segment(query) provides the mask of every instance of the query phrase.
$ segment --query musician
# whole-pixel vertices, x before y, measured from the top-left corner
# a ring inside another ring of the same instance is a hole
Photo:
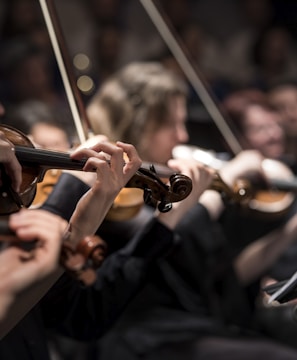
[[[38,240],[39,245],[31,259],[30,254],[15,243],[12,246],[4,247],[0,253],[1,290],[0,291],[0,316],[1,328],[5,327],[6,322],[17,316],[13,313],[18,309],[17,313],[22,313],[21,307],[18,297],[24,295],[24,291],[30,287],[38,286],[38,282],[44,279],[57,268],[62,236],[66,226],[66,221],[59,217],[50,213],[39,210],[35,212],[27,210],[22,210],[21,212],[11,215],[9,219],[10,226],[15,232],[18,239],[27,242],[31,240]],[[3,166],[3,169],[11,180],[11,184],[14,191],[19,192],[22,179],[22,169],[15,155],[14,146],[1,131],[0,136],[0,162]]]
[[[244,149],[255,149],[261,152],[264,157],[283,161],[290,160],[290,154],[286,153],[285,133],[283,127],[281,126],[282,116],[276,107],[272,106],[266,94],[255,88],[246,88],[246,89],[235,91],[225,98],[223,102],[222,107],[230,122],[230,126],[234,129]],[[295,164],[287,163],[292,166]]]
[[[58,266],[60,250],[62,245],[61,241],[66,228],[67,222],[61,218],[48,212],[40,210],[32,211],[26,210],[23,210],[10,216],[9,221],[10,228],[15,231],[16,236],[10,240],[12,244],[0,252],[1,293],[0,300],[0,318],[1,328],[5,327],[6,322],[18,316],[15,313],[23,312],[20,307],[27,309],[24,303],[27,295],[28,288],[32,289],[39,286],[41,280],[46,281],[46,279]],[[21,247],[21,241],[28,243],[33,240],[38,241],[39,245],[33,253]],[[34,306],[33,295],[29,304]],[[18,242],[15,241],[17,236]]]
[[[266,354],[273,354],[276,359],[285,358],[290,359],[296,353],[278,346],[270,346],[270,342],[261,340],[257,334],[256,347],[252,346],[253,338],[241,337],[250,326],[249,322],[253,317],[244,287],[256,279],[273,262],[292,240],[296,225],[296,217],[283,227],[256,242],[254,247],[248,247],[238,258],[232,259],[217,220],[225,207],[219,194],[210,190],[203,193],[197,205],[197,198],[195,204],[176,229],[179,241],[167,257],[158,259],[147,269],[141,285],[135,292],[135,299],[129,298],[126,309],[114,326],[100,342],[100,358],[107,359],[135,359],[141,357],[151,359],[173,356],[177,358],[202,358],[209,352],[215,358],[222,357],[222,352],[239,359],[259,358]],[[128,66],[105,83],[88,108],[95,131],[102,127],[107,131],[114,128],[116,135],[105,132],[108,136],[121,136],[134,141],[144,160],[166,162],[171,155],[172,146],[187,140],[185,125],[186,114],[185,103],[185,92],[180,90],[182,83],[158,64],[143,64],[139,63]],[[132,233],[143,226],[143,217],[139,215],[131,221],[119,223],[104,221],[98,232],[112,248],[112,253],[122,246],[123,238],[128,241]],[[260,173],[262,157],[256,152],[247,152],[240,155],[220,173],[230,186],[237,177],[252,173]],[[56,199],[73,184],[80,185],[72,175],[64,173],[44,207],[66,214],[66,206]],[[117,308],[121,296],[112,296],[109,300]],[[107,268],[103,266],[97,274],[102,278],[104,272],[112,271],[112,267]],[[96,289],[105,292],[105,284],[103,280]],[[107,330],[101,326],[97,331],[102,335]],[[261,255],[264,251],[269,254],[264,262]],[[234,264],[240,284],[231,268]],[[167,165],[176,166],[175,161],[170,161]],[[283,236],[285,240],[279,243],[279,236]],[[201,164],[195,163],[200,172]],[[229,342],[228,336],[235,337]],[[169,214],[174,220],[174,213]],[[222,257],[218,254],[229,254]],[[80,187],[83,193],[83,183]]]
[[[10,246],[6,247],[1,253],[1,272],[2,276],[1,287],[1,337],[33,306],[61,274],[59,267],[59,257],[63,238],[66,234],[67,222],[60,217],[43,210],[23,210],[9,216],[9,226],[15,233],[18,240],[23,241],[38,240],[38,247],[31,253],[23,249],[15,242]],[[79,202],[71,217],[71,232],[67,231],[67,240],[74,245],[87,235],[92,235],[106,214],[118,192],[135,172],[140,164],[140,160],[133,146],[121,142],[116,145],[105,143],[86,149],[78,150],[71,156],[88,158],[84,170],[96,169],[98,178],[91,190],[87,192]],[[12,181],[15,191],[19,191],[21,179],[21,167],[14,154],[14,145],[1,134],[1,162]],[[98,155],[101,150],[110,155],[110,165]],[[123,154],[124,150],[127,155],[126,164],[123,168]],[[53,273],[53,278],[48,276]]]
[[[288,167],[287,176],[288,181],[293,180],[296,173],[296,164],[293,153],[287,153],[285,133],[281,123],[282,119],[281,114],[269,101],[267,95],[263,92],[254,88],[248,88],[233,92],[223,102],[223,108],[232,128],[236,132],[244,149],[255,149],[261,152],[264,157],[279,161]],[[283,215],[278,216],[274,216],[273,210],[270,216],[265,217],[265,213],[261,216],[253,216],[241,214],[242,216],[238,218],[238,213],[236,209],[225,217],[226,224],[230,219],[231,227],[225,226],[228,231],[228,237],[237,249],[247,244],[257,237],[278,226],[288,218],[296,213],[296,201],[293,200],[287,209],[283,208]],[[293,243],[271,271],[271,275],[279,280],[284,279],[292,275],[295,270],[296,247]],[[278,172],[283,172],[276,163],[274,173],[278,176]],[[234,215],[239,219],[234,227]],[[241,238],[241,244],[237,238]]]
[[[191,196],[182,203],[174,204],[174,212],[170,214],[159,214],[158,221],[153,219],[124,249],[108,259],[104,269],[99,273],[96,285],[90,289],[84,289],[75,281],[66,276],[57,285],[57,290],[53,289],[42,302],[46,309],[43,313],[47,326],[53,326],[54,321],[59,323],[61,329],[71,335],[90,337],[89,332],[95,331],[92,336],[96,337],[106,329],[135,292],[142,282],[143,277],[151,263],[168,251],[172,244],[172,235],[170,231],[189,207],[193,206],[204,189],[209,186],[212,176],[211,172],[205,169],[198,170],[197,165],[191,167],[184,164],[178,166],[176,163],[177,169],[191,175],[195,182]],[[82,148],[71,155],[74,159],[89,158],[85,170],[96,167],[97,171],[97,179],[90,190],[85,192],[85,184],[83,194],[78,191],[74,181],[68,190],[72,193],[68,198],[65,192],[58,202],[48,203],[47,207],[53,212],[64,206],[70,215],[71,231],[70,235],[74,242],[80,237],[94,232],[105,214],[119,188],[123,186],[139,166],[140,162],[133,146],[120,143],[116,145],[102,143],[87,149]],[[7,334],[0,343],[0,356],[6,359],[14,359],[20,357],[24,359],[34,356],[44,359],[48,358],[42,323],[39,312],[41,303],[36,307]],[[25,210],[10,219],[10,225],[18,234],[27,222],[31,224],[35,214],[43,216],[44,221],[49,220],[51,214],[46,214],[46,205],[43,210]],[[7,321],[1,323],[1,337],[7,332],[26,311],[22,309],[19,313],[15,313],[15,307],[13,307],[12,317],[8,316]],[[85,305],[90,303],[90,295],[96,308],[101,301],[102,303],[97,312],[99,318],[95,321],[95,328],[92,319],[92,310]],[[29,304],[25,305],[26,310],[39,299],[28,293]],[[106,161],[102,161],[102,151],[111,155],[110,166]],[[82,318],[86,317],[86,328],[81,326],[81,309],[87,309]],[[128,155],[129,159],[123,169],[123,150]],[[111,300],[118,291],[121,295],[116,304]],[[39,297],[45,292],[49,285],[47,283],[42,290],[38,289]],[[53,238],[59,239],[59,232],[49,231]],[[65,320],[65,306],[69,311],[66,316],[71,318],[71,324]],[[78,200],[77,211],[72,215],[71,205],[76,206]],[[51,223],[47,223],[43,230],[50,230]],[[77,326],[72,326],[75,318],[77,319]],[[59,223],[60,218],[53,216]],[[57,257],[53,263],[57,266]],[[110,282],[114,276],[112,287]],[[111,309],[106,312],[107,307]],[[69,316],[73,312],[73,317]]]
[[[296,173],[296,163],[293,154],[288,151],[284,130],[282,126],[282,115],[269,100],[266,93],[252,87],[235,91],[225,98],[222,107],[231,127],[240,140],[243,149],[255,149],[261,152],[264,156],[277,161],[272,165],[271,170],[277,177],[285,173],[288,181],[293,180]],[[275,210],[273,196],[276,194],[272,191],[267,190],[267,199],[271,198],[272,202],[266,211],[241,213],[236,207],[230,207],[224,213],[220,220],[227,238],[232,245],[233,251],[237,254],[246,246],[265,234],[275,230],[295,216],[297,203],[292,193],[292,200],[277,214]],[[261,307],[258,312],[258,320],[269,335],[277,338],[291,345],[295,345],[296,328],[295,319],[291,316],[293,309],[289,306],[286,308],[268,307]],[[286,279],[295,272],[297,251],[296,236],[284,251],[266,271],[258,282],[262,282],[262,286],[268,283]],[[250,296],[254,296],[258,288],[257,282],[249,287]],[[280,170],[283,166],[285,170]]]
[[[297,155],[296,147],[297,125],[297,86],[293,83],[285,82],[280,84],[275,85],[269,90],[268,94],[268,98],[271,104],[280,112],[281,116],[281,125],[284,130],[285,134],[286,142],[286,150],[295,160]]]
[[[60,151],[69,151],[74,142],[75,138],[73,134],[73,120],[68,117],[69,113],[61,106],[57,107],[51,106],[42,101],[35,100],[31,101],[24,101],[7,111],[6,117],[3,121],[5,124],[13,127],[21,131],[28,136],[36,147]]]
[[[172,158],[172,150],[176,145],[187,142],[189,138],[186,126],[186,115],[187,87],[183,81],[158,63],[151,62],[143,63],[129,64],[105,82],[89,103],[87,110],[88,115],[93,131],[97,134],[104,134],[111,140],[121,139],[128,142],[133,143],[143,161],[154,162],[166,165],[168,160]]]

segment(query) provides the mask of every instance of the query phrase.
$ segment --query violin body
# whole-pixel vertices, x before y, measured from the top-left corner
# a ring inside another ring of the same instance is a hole
[[[17,211],[23,207],[27,207],[31,205],[35,197],[37,189],[37,184],[43,180],[45,175],[48,170],[52,169],[79,170],[81,172],[87,160],[73,160],[68,153],[54,151],[42,149],[36,149],[30,140],[21,132],[11,127],[1,124],[0,129],[8,139],[14,144],[16,156],[22,166],[22,181],[20,193],[18,194],[14,192],[10,185],[9,177],[4,182],[5,174],[1,174],[3,184],[0,190],[0,215],[7,215]],[[190,193],[192,189],[192,182],[190,178],[184,175],[172,173],[169,179],[169,185],[165,184],[158,176],[153,165],[149,169],[139,168],[126,185],[125,188],[134,188],[143,190],[143,201],[148,204],[157,205],[160,212],[165,212],[170,210],[173,202],[177,202],[186,198]]]
[[[286,214],[293,204],[295,198],[294,189],[295,193],[297,189],[293,186],[294,175],[288,167],[279,161],[271,159],[265,159],[262,163],[262,167],[267,178],[271,186],[265,189],[260,189],[255,186],[254,195],[249,203],[249,209],[258,215],[258,217],[272,219],[280,217]]]
[[[36,208],[40,207],[46,200],[50,194],[54,187],[56,183],[57,183],[62,172],[62,170],[58,169],[51,169],[45,172],[45,173],[42,181],[37,183],[36,193],[32,202],[31,207]]]
[[[286,214],[293,204],[297,190],[297,182],[291,170],[286,165],[279,161],[271,159],[263,159],[262,166],[265,176],[268,180],[268,184],[258,183],[248,179],[238,179],[231,189],[223,182],[219,175],[213,181],[211,188],[217,191],[222,192],[227,195],[228,199],[241,205],[241,211],[246,214],[258,217],[264,220],[273,220]],[[218,171],[222,168],[226,161],[216,158],[213,152],[201,149],[195,146],[187,145],[178,145],[173,151],[174,158],[193,159]]]
[[[0,189],[0,199],[1,203],[0,214],[4,215],[12,213],[18,211],[22,207],[26,207],[30,206],[35,196],[36,192],[36,185],[40,178],[39,169],[32,167],[22,166],[22,182],[19,194],[14,193],[14,191],[10,188],[10,184],[4,182]],[[0,126],[0,130],[4,133],[8,140],[15,144],[33,149],[34,147],[33,143],[23,134],[21,132],[6,126]],[[2,176],[3,179],[3,173]]]

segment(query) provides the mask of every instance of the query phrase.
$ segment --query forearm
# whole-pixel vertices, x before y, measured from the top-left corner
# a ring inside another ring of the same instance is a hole
[[[95,195],[91,188],[87,193],[82,196],[77,205],[77,206],[72,215],[69,222],[71,225],[71,242],[76,243],[86,236],[93,235],[97,230],[103,221],[114,200],[115,196],[102,191],[96,194]]]
[[[264,273],[279,257],[296,238],[296,215],[283,226],[279,228],[259,239],[248,246],[239,254],[234,263],[236,273],[242,284],[247,284],[253,281]]]
[[[83,195],[89,190],[89,186],[74,176],[70,174],[66,173],[62,173],[60,177],[58,182],[49,196],[46,202],[43,204],[42,209],[46,210],[52,213],[56,214],[69,221],[78,202]]]
[[[88,207],[88,200],[86,196],[87,192],[90,190],[89,186],[72,174],[67,173],[63,173],[47,200],[41,208],[43,209],[60,216],[69,221],[73,222],[71,229],[71,238],[67,239],[70,240],[75,239],[75,244],[77,242],[87,235],[93,234],[94,230],[90,228],[91,234],[85,234],[88,228],[84,229],[82,226],[90,220],[89,214],[95,214],[96,217],[97,211],[100,215],[100,206],[101,204],[93,202]],[[81,211],[74,214],[76,207],[80,201],[80,205]]]
[[[206,190],[202,195],[199,200],[199,203],[204,206],[208,213],[212,221],[216,221],[220,216],[224,210],[225,208],[222,198],[219,192],[212,190]]]
[[[57,296],[51,291],[42,302],[45,307],[46,321],[49,326],[54,327],[58,326],[65,335],[74,337],[80,340],[89,340],[102,336],[118,317],[129,302],[138,292],[144,283],[150,267],[153,262],[168,253],[172,246],[173,240],[173,233],[165,227],[155,220],[152,220],[125,247],[106,258],[102,265],[97,271],[96,283],[90,287],[81,287],[80,284],[71,279],[67,279],[65,275],[57,284],[55,289]],[[59,324],[54,322],[58,320]]]

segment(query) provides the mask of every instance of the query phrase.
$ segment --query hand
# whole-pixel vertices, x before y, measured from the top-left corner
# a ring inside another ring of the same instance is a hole
[[[224,165],[220,171],[220,174],[222,178],[228,185],[232,187],[235,181],[241,178],[246,178],[244,179],[256,177],[261,178],[265,182],[267,181],[265,173],[262,167],[262,165],[264,158],[258,151],[254,150],[246,150],[241,152],[231,160]]]
[[[81,144],[76,147],[77,148],[72,150],[79,150],[85,148],[89,148],[94,146],[101,142],[105,142],[109,140],[108,139],[105,135],[101,135],[102,134],[98,135],[93,135],[93,136],[89,138]]]
[[[52,272],[58,267],[59,257],[61,247],[62,237],[68,223],[58,216],[43,210],[34,210],[24,209],[16,213],[9,216],[9,226],[16,234],[18,242],[22,242],[37,241],[31,252],[23,249],[15,243],[12,243],[0,253],[0,270],[1,282],[0,289],[1,297],[4,290],[6,294],[10,294],[12,296],[17,294],[33,283],[45,277]]]
[[[141,160],[138,155],[134,146],[120,142],[115,144],[107,142],[102,142],[90,148],[80,149],[74,152],[71,157],[79,160],[83,158],[88,158],[84,167],[83,171],[92,171],[96,170],[96,179],[93,181],[91,189],[81,198],[73,215],[70,221],[73,229],[72,236],[72,241],[76,242],[82,238],[89,235],[93,235],[101,224],[119,192],[127,183],[139,168],[141,164]],[[124,162],[124,153],[126,156]]]
[[[16,234],[17,238],[7,245],[7,247],[0,252],[0,320],[1,324],[0,335],[0,339],[8,333],[13,327],[36,303],[48,290],[58,278],[61,274],[61,270],[59,266],[61,243],[67,222],[59,217],[43,210],[32,210],[24,209],[17,213],[9,216],[9,226]],[[25,250],[21,246],[21,242],[33,241],[31,251]]]
[[[108,138],[104,135],[95,135],[88,139],[84,142],[74,149],[72,149],[74,158],[79,155],[79,151],[88,148],[90,148],[102,142],[104,142],[108,141]],[[70,170],[63,170],[64,173],[68,173],[84,182],[89,186],[91,187],[96,179],[96,174],[95,174],[91,172],[86,172]]]
[[[103,193],[110,193],[116,195],[127,183],[141,165],[141,160],[138,155],[134,146],[120,142],[115,144],[108,142],[100,142],[89,148],[82,148],[77,150],[71,154],[71,158],[79,160],[86,158],[88,159],[83,169],[84,171],[89,172],[96,170],[97,176],[97,180],[93,187],[93,191],[98,188],[102,192],[103,185],[105,188]],[[127,156],[124,162],[124,152]]]
[[[188,197],[183,200],[179,202],[174,203],[172,208],[170,212],[158,215],[159,220],[169,227],[169,228],[173,229],[180,220],[186,213],[190,208],[197,204],[200,197],[204,192],[205,190],[209,188],[216,172],[213,169],[209,168],[198,162],[195,160],[175,159],[168,162],[168,166],[177,171],[191,178],[192,182],[192,190]]]

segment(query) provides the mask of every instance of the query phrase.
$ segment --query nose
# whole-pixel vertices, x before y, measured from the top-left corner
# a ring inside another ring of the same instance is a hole
[[[187,143],[189,139],[189,135],[186,127],[185,124],[180,124],[176,129],[176,134],[177,142],[180,143]]]
[[[5,109],[1,102],[0,103],[0,116],[3,116],[5,112]]]
[[[277,124],[274,124],[274,126],[270,126],[267,130],[268,134],[269,134],[271,139],[275,139],[278,140],[283,139],[284,135],[282,128]]]

